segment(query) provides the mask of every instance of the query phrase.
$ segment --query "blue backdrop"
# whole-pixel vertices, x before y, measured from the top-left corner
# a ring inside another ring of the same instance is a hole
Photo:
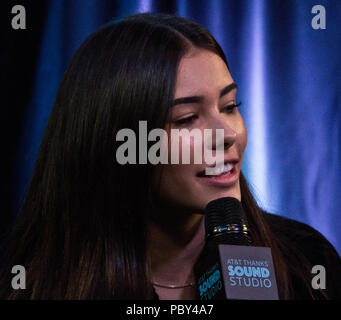
[[[243,165],[244,173],[251,184],[259,204],[268,211],[304,222],[319,230],[336,248],[341,254],[341,218],[339,214],[341,206],[341,156],[340,152],[341,132],[341,98],[340,94],[341,40],[341,1],[335,0],[271,0],[150,1],[126,0],[122,1],[96,0],[50,0],[46,14],[34,84],[18,154],[13,203],[17,208],[28,184],[39,145],[63,73],[73,54],[82,41],[97,28],[111,19],[134,13],[149,11],[175,13],[192,19],[203,25],[214,35],[225,51],[232,74],[239,87],[238,97],[243,103],[241,111],[247,125],[249,137]],[[312,7],[317,4],[324,5],[326,12],[326,29],[313,30],[311,22],[313,18]]]

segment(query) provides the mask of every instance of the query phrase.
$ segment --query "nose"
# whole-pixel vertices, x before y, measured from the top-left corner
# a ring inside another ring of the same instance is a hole
[[[230,148],[234,143],[236,139],[237,134],[236,133],[227,122],[226,120],[222,118],[220,114],[217,114],[211,119],[209,128],[213,129],[212,130],[212,150],[216,150],[219,148],[226,150]],[[221,130],[223,130],[223,134],[221,134]],[[223,144],[223,146],[220,145]]]

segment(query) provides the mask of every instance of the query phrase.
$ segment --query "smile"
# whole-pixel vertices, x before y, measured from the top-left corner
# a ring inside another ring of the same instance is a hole
[[[227,163],[222,166],[217,167],[212,170],[210,175],[206,175],[205,172],[200,172],[197,176],[202,182],[210,184],[214,186],[223,187],[228,187],[232,186],[238,181],[239,177],[238,171],[235,165],[231,163]]]
[[[233,168],[235,166],[231,163],[229,163],[213,168],[211,168],[211,173],[210,175],[202,174],[205,176],[217,176],[225,174],[229,174]]]

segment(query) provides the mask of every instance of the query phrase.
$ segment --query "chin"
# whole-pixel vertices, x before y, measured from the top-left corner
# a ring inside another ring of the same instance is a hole
[[[206,206],[209,202],[220,198],[227,197],[232,197],[238,199],[240,202],[241,200],[241,196],[240,192],[233,190],[229,191],[223,190],[225,191],[221,191],[215,192],[209,195],[210,196],[206,195],[207,196],[203,197],[205,204],[204,203],[205,208]]]

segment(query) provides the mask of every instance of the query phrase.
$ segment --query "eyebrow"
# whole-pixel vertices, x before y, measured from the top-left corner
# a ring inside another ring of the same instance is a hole
[[[184,97],[178,98],[173,101],[173,106],[180,104],[199,103],[203,101],[204,97],[202,96],[187,96],[189,97]],[[220,98],[227,94],[234,89],[237,89],[237,84],[233,82],[221,90],[220,94]]]

